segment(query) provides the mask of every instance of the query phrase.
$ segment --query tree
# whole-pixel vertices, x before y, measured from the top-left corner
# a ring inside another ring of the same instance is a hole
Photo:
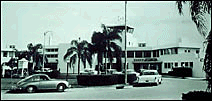
[[[70,67],[71,69],[71,65],[75,64],[76,62],[77,57],[78,59],[78,74],[80,74],[80,58],[82,61],[85,69],[86,67],[86,60],[87,60],[91,68],[92,66],[92,56],[90,50],[88,49],[89,43],[85,40],[84,40],[81,42],[79,44],[77,40],[72,40],[71,43],[72,46],[68,49],[67,50],[66,54],[64,56],[64,61],[66,61],[66,60],[70,55]]]
[[[203,70],[206,72],[206,78],[208,82],[208,86],[206,90],[207,91],[211,91],[211,71],[212,63],[211,56],[212,58],[211,50],[212,46],[211,45],[211,29],[207,28],[206,24],[206,20],[205,15],[211,13],[211,1],[178,1],[176,2],[179,12],[180,16],[181,15],[183,14],[182,10],[183,8],[183,4],[189,2],[190,8],[190,10],[191,18],[196,25],[197,28],[199,32],[203,37],[206,41],[204,42],[208,45],[207,46],[205,53],[207,54],[205,54]]]
[[[28,55],[26,57],[28,58],[25,58],[29,61],[30,61],[32,57],[33,63],[32,70],[34,70],[34,67],[38,67],[36,68],[41,69],[42,65],[45,65],[41,63],[44,61],[44,63],[48,63],[48,60],[46,54],[44,59],[46,60],[43,60],[43,54],[40,54],[38,51],[38,49],[42,49],[42,47],[43,49],[42,44],[36,44],[34,47],[32,43],[31,43],[27,45],[27,47],[29,51],[26,53],[24,54]]]
[[[92,49],[94,53],[97,53],[98,67],[98,74],[100,70],[100,65],[101,67],[103,63],[102,59],[103,61],[103,54],[105,58],[106,57],[108,56],[109,60],[110,60],[110,64],[112,64],[113,58],[113,56],[115,56],[117,60],[116,65],[117,63],[116,68],[119,71],[123,70],[122,69],[121,52],[121,47],[116,44],[113,40],[117,40],[122,41],[122,39],[120,35],[119,36],[119,32],[121,32],[121,31],[117,29],[113,29],[109,30],[104,24],[102,24],[103,32],[96,32],[95,30],[92,36],[92,41],[93,47]]]

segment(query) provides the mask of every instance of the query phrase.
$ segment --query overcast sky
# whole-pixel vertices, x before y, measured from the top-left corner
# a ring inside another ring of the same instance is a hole
[[[99,2],[93,1],[86,2],[74,1],[64,1],[66,2],[56,1],[52,2],[48,1],[43,2],[41,1],[17,1],[13,2],[5,1],[1,1],[1,48],[5,48],[8,44],[15,44],[18,49],[27,49],[27,44],[31,43],[36,44],[44,42],[44,32],[48,31],[52,31],[52,33],[47,33],[46,38],[46,44],[48,44],[49,39],[49,35],[51,35],[51,45],[57,45],[60,43],[70,43],[72,39],[77,39],[81,36],[81,40],[86,40],[90,42],[93,31],[101,31],[101,27],[100,27],[102,23],[107,25],[116,24],[124,24],[124,15],[125,1],[103,1]],[[183,43],[188,44],[193,44],[198,45],[202,44],[203,39],[198,32],[195,25],[192,21],[189,15],[189,11],[188,6],[184,6],[184,16],[180,16],[176,6],[175,1],[168,2],[166,1],[161,2],[151,1],[135,1],[137,2],[128,1],[127,6],[127,24],[133,26],[135,29],[133,35],[139,43],[145,41],[149,46],[164,45],[174,43],[181,37]]]

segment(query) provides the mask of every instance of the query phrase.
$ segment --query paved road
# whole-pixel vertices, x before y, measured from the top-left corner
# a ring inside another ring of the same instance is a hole
[[[158,86],[137,87],[127,86],[126,88],[122,89],[116,89],[117,85],[105,86],[92,87],[82,88],[74,88],[68,89],[64,92],[61,93],[57,92],[43,92],[30,94],[26,93],[15,93],[17,94],[11,93],[5,93],[8,91],[4,90],[1,90],[1,99],[4,100],[13,100],[11,99],[19,100],[23,100],[21,99],[28,100],[80,100],[78,99],[87,100],[98,100],[96,99],[104,100],[108,100],[112,99],[117,100],[126,99],[130,100],[131,99],[136,99],[147,100],[152,99],[173,100],[181,100],[182,94],[192,90],[205,90],[207,86],[207,85],[206,81],[204,81],[196,79],[189,79],[169,78],[164,78],[162,84]]]

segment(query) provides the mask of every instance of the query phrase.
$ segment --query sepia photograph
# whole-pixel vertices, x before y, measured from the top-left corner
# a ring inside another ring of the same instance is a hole
[[[211,1],[1,1],[1,100],[194,100],[198,99],[207,100],[211,98],[211,69],[212,65],[211,8]]]

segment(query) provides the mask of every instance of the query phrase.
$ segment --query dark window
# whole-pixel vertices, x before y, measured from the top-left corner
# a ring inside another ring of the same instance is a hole
[[[187,52],[187,50],[184,51]]]
[[[188,67],[188,62],[185,62],[185,67]]]
[[[178,54],[178,49],[176,48],[174,49],[176,54]]]
[[[161,51],[161,55],[163,55],[163,50],[159,50]]]
[[[3,52],[3,57],[7,57],[7,52]]]
[[[184,62],[181,62],[181,66],[184,66]]]
[[[196,50],[197,55],[199,52],[199,50]]]
[[[142,51],[135,51],[135,57],[139,57],[137,58],[142,57]]]
[[[58,52],[58,49],[55,49],[55,52]]]
[[[49,58],[50,58],[50,55],[45,55]]]
[[[151,51],[144,51],[144,57],[151,57]]]
[[[45,76],[40,76],[40,80],[43,81],[50,80]]]
[[[178,63],[175,63],[175,67],[178,67]]]
[[[187,51],[190,52],[190,50]]]
[[[164,68],[168,68],[168,64],[166,63],[164,63]]]
[[[193,67],[193,62],[190,62],[190,67]]]
[[[127,57],[130,57],[128,58],[133,57],[134,57],[134,51],[127,51]]]
[[[153,50],[153,57],[159,57],[159,50]]]

